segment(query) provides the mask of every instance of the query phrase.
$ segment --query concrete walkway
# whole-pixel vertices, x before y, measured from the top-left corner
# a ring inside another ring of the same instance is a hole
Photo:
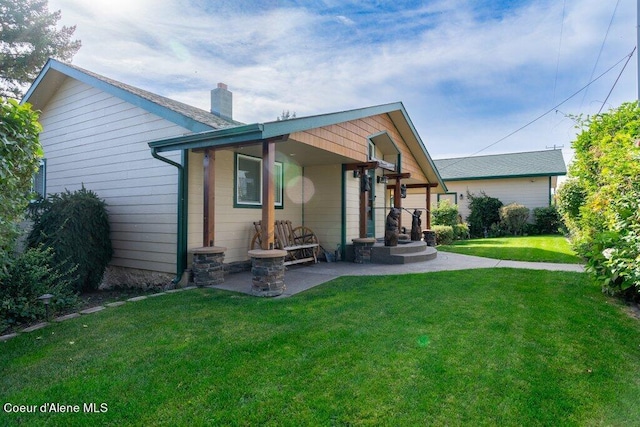
[[[285,280],[286,290],[279,298],[291,296],[339,277],[344,276],[389,275],[484,268],[516,268],[558,271],[584,272],[584,266],[577,264],[563,264],[511,261],[500,260],[443,252],[439,252],[434,260],[402,265],[358,264],[346,262],[322,263],[311,265],[300,265],[288,267],[285,273]],[[250,271],[225,276],[225,283],[211,287],[236,292],[250,294],[252,279]]]

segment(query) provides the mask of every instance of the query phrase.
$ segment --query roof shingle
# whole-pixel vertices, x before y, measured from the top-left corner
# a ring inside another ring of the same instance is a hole
[[[544,151],[526,152],[479,156],[433,160],[444,181],[461,180],[540,176],[551,176],[566,175],[567,171],[561,150],[546,150]]]

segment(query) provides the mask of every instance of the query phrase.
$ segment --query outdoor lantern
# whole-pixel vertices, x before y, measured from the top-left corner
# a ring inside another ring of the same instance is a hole
[[[46,312],[46,318],[48,321],[49,317],[49,307],[48,309],[51,299],[55,296],[53,295],[48,293],[43,295],[37,298],[40,300],[44,303]]]

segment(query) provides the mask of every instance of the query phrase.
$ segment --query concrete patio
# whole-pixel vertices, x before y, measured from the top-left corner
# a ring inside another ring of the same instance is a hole
[[[283,294],[275,298],[288,297],[342,276],[388,275],[485,268],[516,268],[561,271],[584,272],[584,266],[577,264],[563,264],[511,261],[500,260],[443,252],[438,252],[437,257],[432,260],[410,264],[398,265],[366,264],[359,264],[347,262],[321,262],[317,264],[289,266],[285,274],[285,281],[286,289]],[[250,272],[243,272],[226,276],[223,284],[211,286],[213,288],[227,290],[251,295],[252,276]]]

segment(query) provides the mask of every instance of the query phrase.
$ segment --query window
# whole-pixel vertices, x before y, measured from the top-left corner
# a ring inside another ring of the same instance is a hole
[[[40,163],[38,172],[34,175],[32,185],[32,192],[36,193],[42,198],[46,197],[46,160],[42,159]]]
[[[262,159],[248,156],[240,154],[236,154],[236,168],[235,207],[260,207],[262,204]],[[275,175],[274,179],[275,193],[275,207],[283,207],[283,164],[279,162],[275,162]]]

